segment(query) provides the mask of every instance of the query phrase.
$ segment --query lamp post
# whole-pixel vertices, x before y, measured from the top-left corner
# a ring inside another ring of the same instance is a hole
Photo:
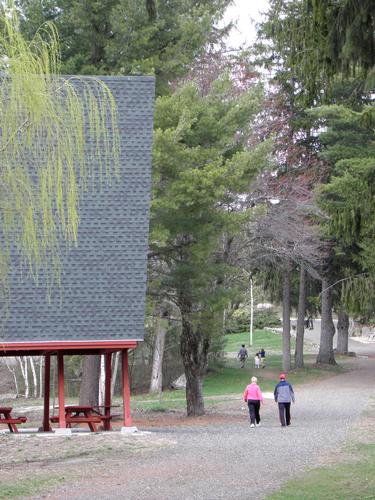
[[[254,306],[253,299],[253,281],[251,273],[249,277],[250,295],[250,318],[249,337],[249,342],[250,348],[253,344],[253,304]]]

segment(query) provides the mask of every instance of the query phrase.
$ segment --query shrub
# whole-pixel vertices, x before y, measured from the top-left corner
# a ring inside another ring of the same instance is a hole
[[[228,319],[226,327],[226,333],[233,333],[245,331],[249,329],[250,319],[250,311],[246,308],[239,308],[234,311]],[[262,329],[265,327],[277,327],[281,326],[281,321],[276,311],[269,309],[259,310],[254,311],[253,324],[254,329]]]

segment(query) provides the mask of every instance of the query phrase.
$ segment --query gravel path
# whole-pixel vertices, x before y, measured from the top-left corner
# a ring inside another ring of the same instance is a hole
[[[262,410],[262,426],[254,429],[249,427],[246,408],[239,401],[234,403],[232,418],[223,423],[196,426],[153,429],[151,433],[125,438],[149,441],[157,440],[164,445],[139,455],[121,457],[121,461],[114,456],[105,459],[103,464],[79,462],[75,466],[82,468],[82,480],[65,485],[44,498],[64,499],[69,498],[82,499],[97,498],[101,499],[152,500],[193,500],[244,499],[260,499],[279,487],[283,481],[295,475],[306,467],[318,465],[324,456],[344,441],[348,431],[356,422],[371,397],[375,395],[375,359],[362,357],[354,361],[355,370],[312,385],[300,386],[296,392],[296,403],[292,408],[292,426],[282,429],[277,422],[277,406],[269,399]],[[374,355],[375,351],[372,346],[368,346],[365,354]]]

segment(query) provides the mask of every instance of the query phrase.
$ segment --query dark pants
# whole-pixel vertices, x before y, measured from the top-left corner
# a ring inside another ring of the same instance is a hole
[[[282,426],[289,426],[290,424],[290,409],[291,403],[280,403],[279,401],[278,405],[279,411],[279,416],[280,422]]]
[[[260,408],[260,401],[258,400],[249,400],[247,401],[249,410],[250,422],[251,424],[255,424],[255,423],[259,424],[260,420],[259,410]]]

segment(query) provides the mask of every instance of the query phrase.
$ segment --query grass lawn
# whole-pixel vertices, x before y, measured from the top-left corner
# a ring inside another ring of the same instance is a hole
[[[215,396],[222,397],[226,395],[231,396],[235,395],[242,396],[245,386],[250,382],[250,378],[254,375],[258,377],[258,382],[263,392],[273,392],[275,385],[279,379],[279,374],[282,368],[282,356],[279,354],[272,354],[266,357],[266,368],[262,369],[257,369],[253,368],[252,360],[248,361],[244,369],[239,368],[239,363],[237,359],[227,359],[224,366],[214,368],[210,370],[203,383],[203,393],[205,397],[214,398]],[[132,404],[133,408],[142,409],[150,409],[156,411],[165,411],[169,409],[183,409],[186,407],[185,390],[181,390],[163,391],[160,401],[157,394],[141,394],[132,397]],[[305,358],[306,367],[304,369],[292,370],[288,375],[288,379],[293,385],[297,385],[308,382],[321,379],[334,374],[341,373],[344,369],[340,366],[321,368],[317,368],[314,364],[315,360],[315,356],[308,354]],[[205,399],[205,404],[210,405],[210,399]]]
[[[367,444],[361,443],[358,447],[354,462],[339,464],[331,467],[319,468],[311,470],[299,478],[295,480],[287,482],[279,491],[269,496],[267,500],[282,500],[286,499],[291,500],[329,500],[355,499],[362,500],[375,498],[375,444]]]
[[[38,493],[43,491],[47,488],[57,484],[65,479],[62,477],[52,477],[43,477],[27,478],[13,482],[2,482],[0,490],[0,499],[8,500],[13,498],[17,498],[27,496]]]
[[[280,334],[265,330],[256,330],[253,335],[253,346],[248,348],[249,356],[244,369],[240,369],[238,358],[226,358],[223,366],[216,367],[210,370],[203,383],[203,393],[205,397],[214,398],[215,396],[222,397],[226,395],[235,395],[242,396],[245,386],[250,382],[250,378],[255,374],[258,378],[258,382],[263,392],[273,392],[275,385],[279,379],[279,374],[282,369],[282,338]],[[185,389],[181,390],[164,391],[160,400],[157,394],[143,394],[132,396],[133,407],[139,409],[150,409],[156,411],[164,411],[175,408],[182,409],[186,408]],[[314,381],[343,371],[342,367],[317,368],[314,364],[315,360],[315,355],[305,355],[306,368],[291,371],[288,376],[288,380],[294,385]],[[244,344],[248,346],[249,340],[248,332],[229,334],[225,336],[225,352],[238,352],[240,345]],[[253,365],[253,354],[263,347],[266,352],[266,368],[256,370]],[[210,405],[210,399],[206,399],[205,404]],[[294,339],[292,339],[292,353],[294,349]]]
[[[244,343],[250,354],[258,351],[263,347],[267,354],[267,351],[281,351],[282,347],[282,338],[281,333],[276,333],[266,330],[257,330],[253,332],[253,346],[249,348],[249,332],[235,333],[229,334],[225,336],[225,352],[238,352],[242,344]],[[291,341],[292,350],[295,345],[295,340],[292,336]]]

